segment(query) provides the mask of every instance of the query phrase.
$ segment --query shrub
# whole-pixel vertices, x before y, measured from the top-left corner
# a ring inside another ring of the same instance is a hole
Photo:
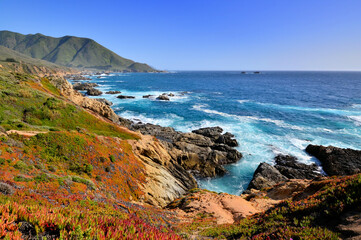
[[[31,179],[26,177],[27,176],[20,175],[18,175],[14,177],[14,181],[19,182],[27,182],[31,181]]]
[[[100,176],[98,174],[95,179],[98,181],[101,181],[102,180]]]
[[[89,188],[92,190],[95,190],[96,189],[95,185],[91,180],[87,179],[77,176],[72,176],[72,181],[85,184]]]
[[[0,158],[0,165],[4,165],[6,160],[4,158]]]
[[[25,163],[23,161],[19,160],[20,161],[17,161],[15,165],[13,167],[19,170],[25,170],[29,169],[29,166]]]
[[[52,178],[48,175],[44,173],[43,173],[39,175],[35,177],[34,176],[34,180],[37,182],[49,182],[51,179]]]
[[[107,166],[106,168],[105,166],[105,171],[108,172],[112,171],[111,170],[109,166]]]
[[[14,192],[14,190],[12,186],[6,183],[0,182],[0,193],[7,195],[12,195]]]
[[[110,155],[109,158],[112,163],[116,162],[115,161],[115,159],[114,155]]]

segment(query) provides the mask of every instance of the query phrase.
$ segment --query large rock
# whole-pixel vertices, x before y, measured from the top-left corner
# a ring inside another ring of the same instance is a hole
[[[285,176],[290,179],[310,179],[310,180],[320,176],[318,165],[314,164],[309,165],[298,162],[296,157],[287,155],[281,155],[281,154],[275,157],[276,166],[275,164],[275,166],[279,172]]]
[[[122,92],[120,91],[107,91],[106,94],[119,94]]]
[[[100,102],[104,103],[109,106],[112,106],[113,104],[111,101],[107,100],[104,98],[97,98],[96,100]]]
[[[87,95],[94,96],[98,96],[103,94],[103,92],[97,89],[93,88],[87,90]]]
[[[361,172],[361,151],[357,150],[349,149],[345,149],[332,146],[327,147],[318,145],[307,145],[306,152],[314,156],[320,160],[322,166],[324,171],[329,175],[350,175],[355,174]]]
[[[93,88],[98,86],[98,84],[94,83],[75,83],[74,85],[73,83],[73,88],[76,90],[88,90],[93,89]]]
[[[233,135],[229,133],[222,134],[223,130],[219,127],[209,128],[205,128],[193,131],[192,133],[184,133],[176,131],[172,128],[168,127],[163,127],[151,124],[133,124],[130,128],[135,131],[139,131],[143,134],[146,134],[154,136],[160,140],[168,148],[169,152],[173,152],[173,158],[183,167],[191,172],[198,177],[209,177],[222,176],[227,172],[223,165],[237,162],[242,158],[242,154],[233,148],[235,145],[235,139],[233,139]],[[216,141],[219,139],[224,139],[221,141]]]
[[[270,187],[288,179],[288,178],[283,175],[274,167],[267,163],[261,163],[257,168],[249,185],[247,189],[249,190],[251,189],[255,189],[260,190],[265,188]]]
[[[306,179],[311,180],[318,177],[322,176],[319,172],[318,165],[314,164],[309,165],[298,162],[294,156],[284,155],[279,154],[275,158],[275,165],[273,166],[267,163],[261,163],[256,170],[252,179],[247,189],[246,193],[253,189],[260,190],[264,188],[273,186],[287,180],[292,179]]]
[[[169,101],[170,100],[168,96],[166,95],[160,95],[155,99],[165,101]]]

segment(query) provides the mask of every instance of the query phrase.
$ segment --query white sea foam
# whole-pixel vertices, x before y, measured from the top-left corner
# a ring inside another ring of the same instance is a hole
[[[353,120],[355,125],[357,126],[361,126],[361,116],[348,116],[349,119]]]
[[[136,113],[131,111],[124,111],[124,112],[120,114],[120,116],[131,120],[136,121],[134,122],[140,121],[143,123],[149,123],[158,125],[163,126],[171,126],[174,122],[175,121],[179,120],[180,122],[184,118],[175,114],[166,114],[166,117],[164,118],[154,118],[147,116],[143,114]]]
[[[303,130],[303,128],[298,126],[293,126],[295,125],[288,124],[281,120],[272,119],[268,118],[263,118],[252,116],[242,116],[230,114],[218,111],[204,108],[208,106],[204,104],[200,104],[192,106],[192,109],[199,110],[197,111],[202,111],[209,114],[213,114],[220,115],[224,117],[228,117],[231,118],[236,119],[243,122],[249,120],[260,121],[272,123],[280,127],[293,129],[296,130]]]
[[[237,100],[237,102],[239,102],[241,104],[248,102],[250,102],[250,100]]]

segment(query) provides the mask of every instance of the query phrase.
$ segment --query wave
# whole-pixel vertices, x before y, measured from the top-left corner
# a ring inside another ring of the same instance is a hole
[[[306,107],[290,105],[285,105],[269,103],[256,102],[252,101],[253,104],[256,104],[262,106],[269,107],[277,109],[294,110],[298,111],[315,112],[321,113],[334,114],[343,116],[347,116],[351,114],[360,113],[361,113],[360,111],[354,110],[341,109],[323,108],[318,108]],[[361,108],[361,104],[354,104],[352,108],[356,109]],[[239,103],[244,104],[243,100],[238,100]]]
[[[248,102],[250,102],[250,100],[237,100],[237,102],[239,102],[241,104]]]
[[[166,118],[154,118],[147,116],[146,115],[130,111],[125,111],[119,114],[119,115],[124,118],[129,119],[136,122],[149,123],[162,126],[172,126],[175,121],[182,121],[184,118],[175,114],[166,114]]]
[[[348,118],[352,120],[356,126],[361,126],[361,116],[348,116]]]
[[[196,105],[192,106],[192,109],[204,112],[210,114],[214,114],[219,115],[225,117],[232,118],[244,122],[242,121],[248,120],[261,121],[265,122],[272,123],[280,127],[293,129],[296,130],[303,130],[303,128],[301,127],[288,124],[281,120],[272,119],[268,118],[263,118],[252,116],[242,116],[230,114],[218,111],[204,108],[208,106],[204,104],[198,104],[200,105]]]

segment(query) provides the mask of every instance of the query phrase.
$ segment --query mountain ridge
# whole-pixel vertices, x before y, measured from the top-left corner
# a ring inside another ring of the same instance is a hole
[[[139,63],[129,59],[122,57],[93,40],[89,38],[84,38],[68,35],[57,38],[44,35],[39,33],[26,35],[5,30],[7,31],[0,31],[0,45],[21,53],[30,57],[43,60],[63,66],[88,70],[118,71],[133,72],[156,72],[158,71],[144,63]]]

